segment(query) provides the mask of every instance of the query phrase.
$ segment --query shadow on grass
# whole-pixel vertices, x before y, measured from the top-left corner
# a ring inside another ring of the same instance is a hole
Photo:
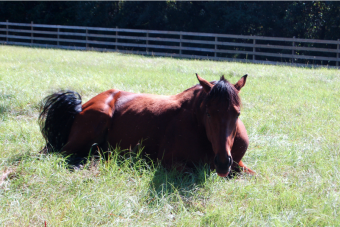
[[[85,166],[91,162],[93,162],[98,163],[101,159],[105,159],[105,156],[102,156],[100,151],[99,153],[95,148],[95,146],[92,146],[87,156],[71,155],[66,155],[62,152],[56,151],[52,148],[49,146],[45,145],[39,152],[39,154],[44,155],[50,155],[50,154],[59,156],[63,158],[66,166],[68,170],[72,171],[76,169],[83,169],[84,167]]]
[[[194,187],[200,186],[204,185],[211,172],[208,165],[202,163],[198,165],[188,164],[184,170],[179,171],[174,168],[169,169],[162,166],[160,161],[155,161],[143,153],[143,147],[139,145],[139,146],[132,149],[122,150],[118,147],[109,149],[110,151],[103,152],[98,150],[95,144],[91,149],[87,157],[73,155],[69,156],[63,156],[61,153],[57,154],[64,157],[69,170],[81,169],[92,162],[92,165],[97,165],[101,162],[106,164],[104,165],[116,165],[121,169],[125,169],[128,171],[132,171],[139,172],[139,175],[146,171],[154,173],[152,181],[150,182],[150,186],[159,192],[165,189],[170,193],[179,189],[179,188],[191,190]],[[56,152],[47,152],[51,154]]]
[[[118,147],[114,148],[110,147],[109,151],[104,152],[99,150],[97,146],[93,145],[90,150],[88,156],[77,156],[75,155],[65,156],[59,153],[58,154],[65,158],[66,166],[67,164],[69,170],[82,169],[88,165],[99,165],[99,163],[106,165],[116,165],[121,169],[125,169],[128,171],[132,171],[139,172],[138,175],[142,175],[146,171],[153,174],[153,178],[150,184],[150,189],[153,188],[156,192],[165,191],[171,193],[179,190],[177,189],[191,190],[195,187],[202,187],[211,176],[211,170],[209,165],[204,163],[197,164],[190,163],[186,164],[182,171],[180,171],[175,168],[166,168],[162,165],[160,160],[155,161],[143,153],[143,147],[139,145],[132,149],[123,150]],[[47,154],[52,153],[58,153],[56,152],[47,152]],[[43,153],[44,149],[39,153]]]
[[[202,164],[192,168],[189,168],[183,171],[179,171],[175,169],[167,169],[159,164],[155,171],[152,181],[150,183],[150,189],[152,188],[157,194],[161,192],[169,193],[173,193],[177,191],[191,191],[197,187],[201,187],[205,185],[208,177],[210,177],[210,168],[206,165]]]
[[[100,152],[93,146],[87,157],[72,156],[64,157],[68,170],[70,171],[93,168],[93,167],[98,168],[107,172],[116,172],[119,168],[119,175],[123,172],[129,176],[134,177],[138,176],[140,177],[144,176],[148,181],[148,195],[147,204],[152,206],[161,201],[163,197],[176,203],[180,201],[180,203],[187,207],[191,207],[191,202],[193,197],[197,196],[195,193],[203,188],[212,180],[216,179],[215,175],[211,174],[210,166],[202,163],[197,165],[189,164],[181,171],[179,171],[174,168],[169,169],[162,166],[160,161],[155,161],[143,153],[143,148],[123,150],[117,148],[111,148],[106,152]]]
[[[175,169],[167,169],[160,165],[158,165],[154,172],[153,176],[149,183],[148,193],[147,206],[152,207],[157,207],[160,205],[165,205],[173,211],[170,211],[176,213],[182,210],[193,210],[198,211],[205,206],[199,205],[198,204],[202,203],[202,205],[207,198],[207,193],[210,194],[206,189],[207,186],[212,179],[217,179],[211,173],[210,168],[206,165],[201,164],[195,167],[186,169],[185,171],[178,171]]]

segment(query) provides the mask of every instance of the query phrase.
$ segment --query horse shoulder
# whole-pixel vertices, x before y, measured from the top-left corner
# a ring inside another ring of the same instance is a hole
[[[161,142],[158,155],[158,159],[162,159],[163,163],[171,162],[173,165],[173,163],[185,161],[186,162],[198,162],[209,156],[209,142],[206,138],[204,131],[199,128],[195,122],[192,111],[184,109],[178,114],[169,121],[165,130],[165,134],[161,140]]]

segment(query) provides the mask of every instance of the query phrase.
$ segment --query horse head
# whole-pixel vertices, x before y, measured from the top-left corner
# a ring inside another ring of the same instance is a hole
[[[247,75],[244,76],[234,85],[230,83],[222,76],[219,81],[213,84],[202,78],[197,73],[196,75],[203,90],[204,98],[200,105],[201,119],[206,131],[207,138],[211,143],[215,155],[214,162],[217,174],[223,178],[229,174],[233,160],[231,154],[231,150],[233,145],[236,132],[236,123],[240,113],[240,109],[241,101],[238,93],[245,84]]]

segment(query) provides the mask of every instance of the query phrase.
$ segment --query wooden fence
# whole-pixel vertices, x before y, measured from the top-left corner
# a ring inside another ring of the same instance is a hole
[[[204,33],[148,30],[112,28],[69,26],[36,24],[32,23],[14,23],[6,21],[7,22],[0,22],[0,44],[19,45],[53,48],[84,50],[113,51],[128,53],[148,55],[167,56],[186,58],[221,60],[275,64],[315,65],[339,66],[340,58],[340,40],[321,40],[290,38],[270,37]]]

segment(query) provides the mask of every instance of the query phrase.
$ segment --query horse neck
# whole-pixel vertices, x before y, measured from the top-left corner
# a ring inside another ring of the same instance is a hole
[[[200,106],[204,99],[206,95],[207,94],[203,91],[201,86],[197,85],[184,91],[176,95],[176,99],[181,103],[181,108],[186,109],[192,110],[192,113],[197,116],[197,117],[201,115]]]

